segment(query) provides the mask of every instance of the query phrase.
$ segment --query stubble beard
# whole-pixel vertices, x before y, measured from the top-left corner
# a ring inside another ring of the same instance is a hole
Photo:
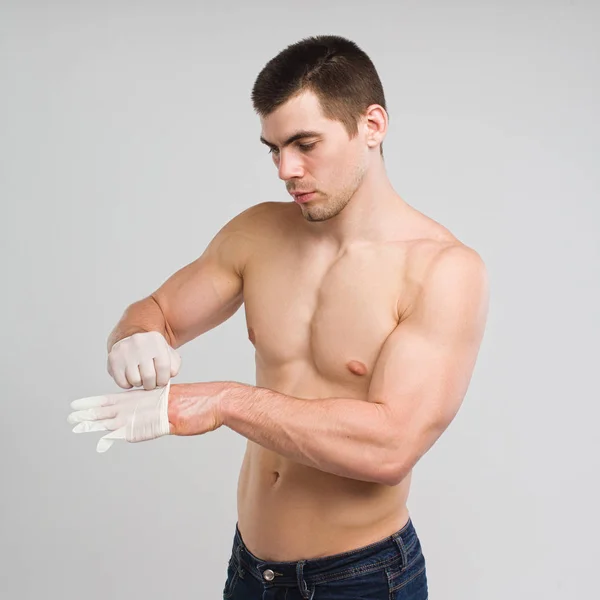
[[[364,178],[366,170],[363,165],[358,165],[355,170],[354,176],[347,186],[338,192],[335,196],[327,198],[325,201],[319,200],[319,204],[310,202],[300,205],[303,217],[310,222],[318,222],[327,220],[332,218],[339,214],[350,201]]]

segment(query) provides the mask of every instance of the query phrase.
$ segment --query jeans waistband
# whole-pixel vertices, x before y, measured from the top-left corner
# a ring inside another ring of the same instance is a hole
[[[381,540],[372,544],[342,553],[319,558],[285,562],[262,560],[251,553],[245,545],[237,524],[234,540],[232,559],[236,561],[238,569],[248,571],[256,578],[263,582],[276,586],[288,586],[303,583],[314,584],[343,579],[359,574],[365,574],[393,565],[402,566],[406,565],[408,552],[417,541],[417,535],[411,517],[400,530]]]

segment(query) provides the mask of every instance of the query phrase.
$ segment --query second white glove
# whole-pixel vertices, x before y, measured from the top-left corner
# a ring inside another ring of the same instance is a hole
[[[97,451],[101,453],[109,449],[117,438],[131,442],[146,441],[170,434],[170,426],[168,418],[168,399],[170,387],[170,380],[166,386],[149,390],[135,390],[74,400],[70,406],[74,411],[68,417],[67,422],[75,425],[73,432],[78,433],[100,431],[107,431],[111,432],[100,439],[97,445]]]

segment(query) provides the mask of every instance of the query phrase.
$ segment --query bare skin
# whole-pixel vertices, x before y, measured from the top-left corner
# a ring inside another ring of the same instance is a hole
[[[413,465],[451,422],[467,389],[484,328],[487,305],[487,288],[480,258],[441,225],[408,205],[391,187],[379,150],[387,129],[387,115],[381,107],[373,104],[360,122],[356,136],[350,138],[341,123],[324,118],[315,95],[304,92],[262,120],[261,140],[271,147],[277,172],[289,192],[318,191],[309,202],[267,202],[251,207],[228,223],[213,239],[201,257],[172,276],[152,296],[129,307],[109,339],[108,346],[136,331],[160,331],[175,349],[223,322],[244,305],[249,339],[256,349],[256,386],[305,400],[343,398],[380,404],[389,416],[381,439],[409,440],[415,449],[394,478],[379,476],[378,465],[373,464],[367,480],[338,474],[310,466],[290,457],[303,444],[280,442],[280,453],[250,439],[268,439],[268,425],[238,411],[236,430],[249,438],[238,483],[238,526],[250,552],[267,561],[293,561],[342,553],[380,540],[402,528],[409,518],[407,504]],[[209,395],[221,388],[215,384],[183,384],[170,387],[177,403],[194,413],[193,387]],[[341,442],[335,419],[323,431],[325,445]],[[460,254],[440,280],[440,257],[450,250]],[[299,131],[315,132],[289,144],[285,142]],[[186,435],[210,431],[211,426],[195,432],[188,420]],[[203,420],[222,424],[212,411]],[[402,445],[390,442],[389,457]],[[455,279],[453,275],[468,272],[476,275]]]
[[[441,249],[458,242],[447,230],[405,205],[405,219],[382,240],[353,244],[336,253],[328,244],[319,245],[304,229],[297,207],[292,204],[270,205],[261,216],[262,225],[268,232],[257,245],[244,272],[244,301],[249,338],[256,349],[256,385],[296,397],[307,398],[348,397],[367,401],[372,372],[383,343],[400,322],[418,289],[417,285],[429,262]],[[339,553],[375,542],[400,529],[408,520],[407,502],[411,479],[410,474],[395,487],[340,477],[299,464],[249,441],[240,476],[238,491],[239,529],[251,552],[264,559],[290,561]]]

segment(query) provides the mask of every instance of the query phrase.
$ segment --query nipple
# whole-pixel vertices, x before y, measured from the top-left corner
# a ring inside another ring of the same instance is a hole
[[[367,372],[367,368],[365,364],[356,360],[352,360],[347,363],[347,367],[350,371],[352,373],[359,376],[364,376]]]
[[[249,329],[248,327],[248,337],[252,344],[255,345],[255,334],[254,330],[250,327]]]

